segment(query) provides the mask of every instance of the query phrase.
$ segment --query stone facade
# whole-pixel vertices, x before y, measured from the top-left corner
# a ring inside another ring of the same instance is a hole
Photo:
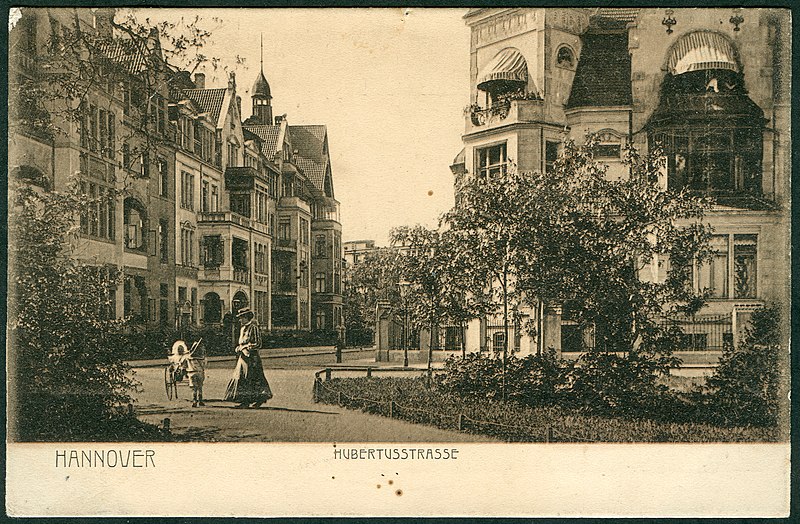
[[[598,134],[600,145],[596,157],[607,164],[609,177],[627,177],[620,153],[628,143],[645,152],[659,140],[672,139],[664,154],[670,157],[664,184],[679,184],[717,196],[718,203],[706,218],[715,230],[716,267],[695,269],[694,286],[712,288],[715,295],[698,317],[699,323],[689,327],[698,350],[720,350],[722,341],[736,341],[752,310],[766,303],[789,304],[790,63],[790,20],[788,11],[777,9],[744,9],[736,11],[745,21],[734,25],[730,9],[674,9],[675,28],[664,26],[665,13],[662,9],[566,8],[471,9],[464,19],[471,29],[470,66],[471,103],[465,122],[464,149],[450,166],[454,174],[502,169],[511,161],[522,171],[547,171],[565,137],[582,141],[586,133]],[[535,341],[512,330],[509,346],[524,354],[550,346],[565,350],[575,335],[560,307],[549,305],[523,312],[524,319],[534,322],[540,335]],[[495,350],[503,346],[497,318],[471,322],[464,334],[469,350]],[[670,100],[704,100],[706,108],[685,114],[670,114]],[[697,149],[712,129],[722,130],[717,143],[703,151]],[[699,181],[700,166],[712,173],[710,181]],[[659,278],[657,263],[645,278]],[[691,82],[702,82],[699,91],[689,93]],[[717,165],[701,159],[701,153],[718,160]],[[684,146],[684,134],[692,138]]]
[[[339,203],[335,201],[326,126],[289,126],[285,115],[273,119],[269,86],[261,70],[253,90],[253,115],[245,122],[233,73],[224,87],[206,87],[204,74],[189,75],[165,65],[157,35],[151,33],[147,49],[133,56],[110,53],[105,57],[124,69],[138,63],[143,76],[158,76],[147,96],[154,119],[149,133],[156,133],[159,140],[145,149],[129,138],[130,101],[149,87],[137,84],[137,70],[118,86],[97,86],[86,95],[87,124],[66,120],[55,122],[62,132],[49,139],[14,128],[10,134],[9,174],[33,173],[49,189],[64,190],[76,175],[81,188],[90,196],[107,197],[98,211],[81,219],[81,232],[74,255],[89,263],[121,269],[126,278],[114,296],[116,317],[129,316],[143,328],[221,325],[225,316],[248,304],[256,311],[259,322],[269,330],[335,330],[342,325],[342,257]],[[36,57],[47,52],[59,27],[75,28],[119,42],[118,36],[111,37],[112,9],[25,9],[10,38],[26,48],[24,53],[15,53],[12,75],[32,75]],[[100,149],[94,144],[98,114],[105,131]],[[326,284],[314,289],[314,274],[323,274]],[[326,241],[313,253],[312,242],[321,236]]]

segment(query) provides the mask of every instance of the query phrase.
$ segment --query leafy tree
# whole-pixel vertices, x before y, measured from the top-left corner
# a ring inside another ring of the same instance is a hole
[[[9,150],[18,157],[50,150],[54,179],[37,188],[10,180],[9,205],[9,376],[14,437],[26,440],[54,438],[114,438],[102,430],[114,426],[118,408],[130,401],[136,384],[120,358],[118,333],[128,323],[114,318],[113,292],[121,282],[119,269],[79,261],[75,251],[78,246],[80,218],[92,215],[102,203],[79,192],[76,173],[64,172],[54,157],[66,140],[81,139],[81,146],[120,168],[129,168],[134,159],[169,142],[172,138],[166,112],[170,86],[187,84],[188,72],[203,64],[218,65],[200,52],[211,32],[200,28],[200,18],[154,24],[148,20],[138,21],[136,10],[115,18],[106,8],[97,11],[99,25],[107,23],[107,31],[97,31],[86,22],[88,9],[43,10],[25,7],[9,37]],[[112,179],[114,201],[127,190],[133,171],[122,169],[123,177]],[[103,111],[86,111],[96,103]],[[96,131],[98,115],[102,131]]]
[[[567,305],[582,329],[592,329],[598,350],[644,354],[657,360],[657,371],[666,372],[677,361],[669,356],[673,347],[680,342],[680,333],[660,324],[664,316],[695,313],[703,305],[704,293],[694,293],[686,278],[693,263],[707,259],[710,228],[701,222],[710,201],[683,191],[664,190],[658,181],[663,164],[658,150],[643,158],[634,149],[627,152],[624,160],[630,175],[620,180],[609,180],[605,166],[593,160],[594,137],[589,137],[583,146],[568,140],[551,173],[521,173],[512,166],[491,176],[467,173],[457,181],[457,205],[442,220],[465,247],[459,254],[471,274],[486,274],[490,279],[490,301],[502,312],[508,341],[509,312],[524,304],[540,307],[553,303]],[[658,263],[666,277],[655,282],[642,277],[642,272],[652,263]]]
[[[79,263],[71,256],[77,232],[73,217],[89,203],[75,192],[46,192],[24,185],[13,190],[11,203],[13,212],[10,217],[9,327],[11,368],[9,375],[15,426],[14,437],[24,440],[45,438],[56,430],[61,437],[90,435],[115,416],[115,408],[130,401],[135,383],[118,355],[114,336],[126,322],[112,319],[112,293],[120,281],[116,269]]]
[[[463,265],[465,257],[458,254],[463,247],[456,236],[447,231],[432,230],[419,225],[412,227],[404,226],[393,229],[391,233],[392,244],[402,246],[402,256],[397,258],[398,273],[409,286],[409,295],[406,301],[413,322],[420,327],[427,327],[433,337],[444,320],[459,324],[478,315],[484,302],[481,283],[485,281],[483,277],[468,271],[469,267]],[[432,340],[427,362],[430,368],[432,358]]]
[[[398,284],[401,280],[399,275],[397,262],[399,254],[397,250],[392,248],[380,248],[366,254],[362,260],[348,268],[344,293],[344,316],[345,326],[348,333],[362,333],[368,330],[374,330],[376,308],[378,301],[384,300],[396,307],[400,304]]]

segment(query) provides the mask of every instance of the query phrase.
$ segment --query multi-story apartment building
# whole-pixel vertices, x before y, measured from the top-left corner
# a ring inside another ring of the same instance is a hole
[[[97,82],[81,100],[82,118],[55,122],[62,132],[46,136],[15,127],[11,134],[10,173],[51,189],[64,190],[77,172],[81,189],[99,202],[80,218],[80,239],[75,255],[88,262],[123,270],[125,283],[114,294],[113,317],[129,316],[144,328],[222,325],[226,315],[246,305],[255,309],[259,322],[268,329],[333,330],[341,325],[341,227],[333,187],[326,126],[289,126],[285,116],[273,119],[269,86],[262,70],[252,90],[253,115],[244,126],[235,77],[232,73],[226,87],[207,88],[202,72],[191,77],[165,63],[156,31],[141,45],[112,34],[113,9],[25,9],[12,35],[12,43],[20,49],[12,71],[19,75],[35,75],[36,56],[48,53],[62,26],[92,34],[99,42],[97,60],[123,71],[122,82]]]
[[[261,153],[269,160],[277,175],[273,193],[277,196],[276,215],[269,220],[275,238],[271,254],[272,296],[272,325],[274,329],[294,329],[335,330],[343,326],[342,305],[341,225],[339,215],[339,203],[335,200],[326,127],[322,125],[290,126],[286,115],[273,117],[271,90],[262,70],[252,89],[252,116],[244,122],[244,130],[259,139]]]
[[[628,143],[645,152],[660,143],[667,161],[664,183],[668,188],[683,188],[716,197],[716,204],[706,217],[714,229],[712,244],[715,254],[710,264],[694,267],[693,286],[712,290],[712,297],[700,314],[682,324],[696,350],[721,350],[723,343],[735,342],[751,311],[769,301],[787,306],[789,265],[790,93],[790,24],[788,12],[775,9],[701,9],[525,8],[471,9],[464,17],[471,30],[470,59],[471,106],[466,119],[462,150],[450,168],[458,176],[464,172],[488,174],[504,169],[512,159],[519,170],[548,172],[558,154],[561,141],[566,137],[582,141],[587,131],[599,135],[595,158],[609,165],[608,177],[626,177],[620,154]],[[540,335],[536,340],[515,332],[509,346],[524,353],[551,346],[563,351],[578,350],[587,337],[578,331],[563,304],[545,304],[538,310],[523,311],[524,315],[538,324]],[[489,319],[472,322],[466,332],[467,345],[471,350],[503,347],[502,320]],[[663,266],[655,260],[646,278],[663,279]]]
[[[11,85],[21,86],[26,80],[49,81],[48,74],[56,75],[56,83],[74,82],[73,87],[84,86],[82,96],[71,101],[80,113],[69,112],[63,101],[43,96],[41,102],[52,126],[51,133],[12,121],[9,137],[9,171],[50,189],[63,190],[74,182],[95,202],[80,218],[80,234],[74,250],[75,256],[88,263],[123,271],[123,285],[111,294],[112,304],[108,316],[129,316],[135,326],[172,325],[175,319],[175,251],[171,245],[175,228],[174,194],[168,188],[174,177],[175,155],[167,113],[169,94],[166,72],[148,65],[163,61],[157,33],[153,32],[136,47],[112,38],[110,21],[114,14],[113,9],[25,9],[10,36],[12,46]],[[95,79],[64,74],[58,67],[76,66],[79,62],[97,67]],[[53,65],[52,54],[64,52],[67,47],[75,51],[79,60]],[[82,32],[94,34],[91,42],[81,37]],[[25,103],[16,96],[11,104]]]

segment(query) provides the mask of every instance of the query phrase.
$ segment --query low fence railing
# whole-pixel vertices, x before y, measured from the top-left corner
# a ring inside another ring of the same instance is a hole
[[[472,418],[462,413],[444,413],[422,408],[404,405],[393,400],[376,400],[347,393],[332,386],[331,382],[334,371],[363,371],[369,379],[377,372],[414,372],[431,377],[431,370],[402,367],[351,367],[339,366],[335,368],[326,368],[316,372],[313,390],[313,399],[315,403],[333,404],[349,409],[361,409],[373,414],[418,423],[422,422],[443,429],[497,437],[508,441],[550,442],[580,442],[589,443],[598,441],[587,437],[578,431],[569,432],[555,428],[551,425],[539,426],[514,425]],[[411,416],[415,412],[417,417]]]

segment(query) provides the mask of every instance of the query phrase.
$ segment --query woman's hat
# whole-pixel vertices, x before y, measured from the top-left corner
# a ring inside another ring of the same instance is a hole
[[[237,313],[237,318],[238,318],[249,315],[254,315],[254,312],[248,307],[244,307],[240,309],[239,309]]]

